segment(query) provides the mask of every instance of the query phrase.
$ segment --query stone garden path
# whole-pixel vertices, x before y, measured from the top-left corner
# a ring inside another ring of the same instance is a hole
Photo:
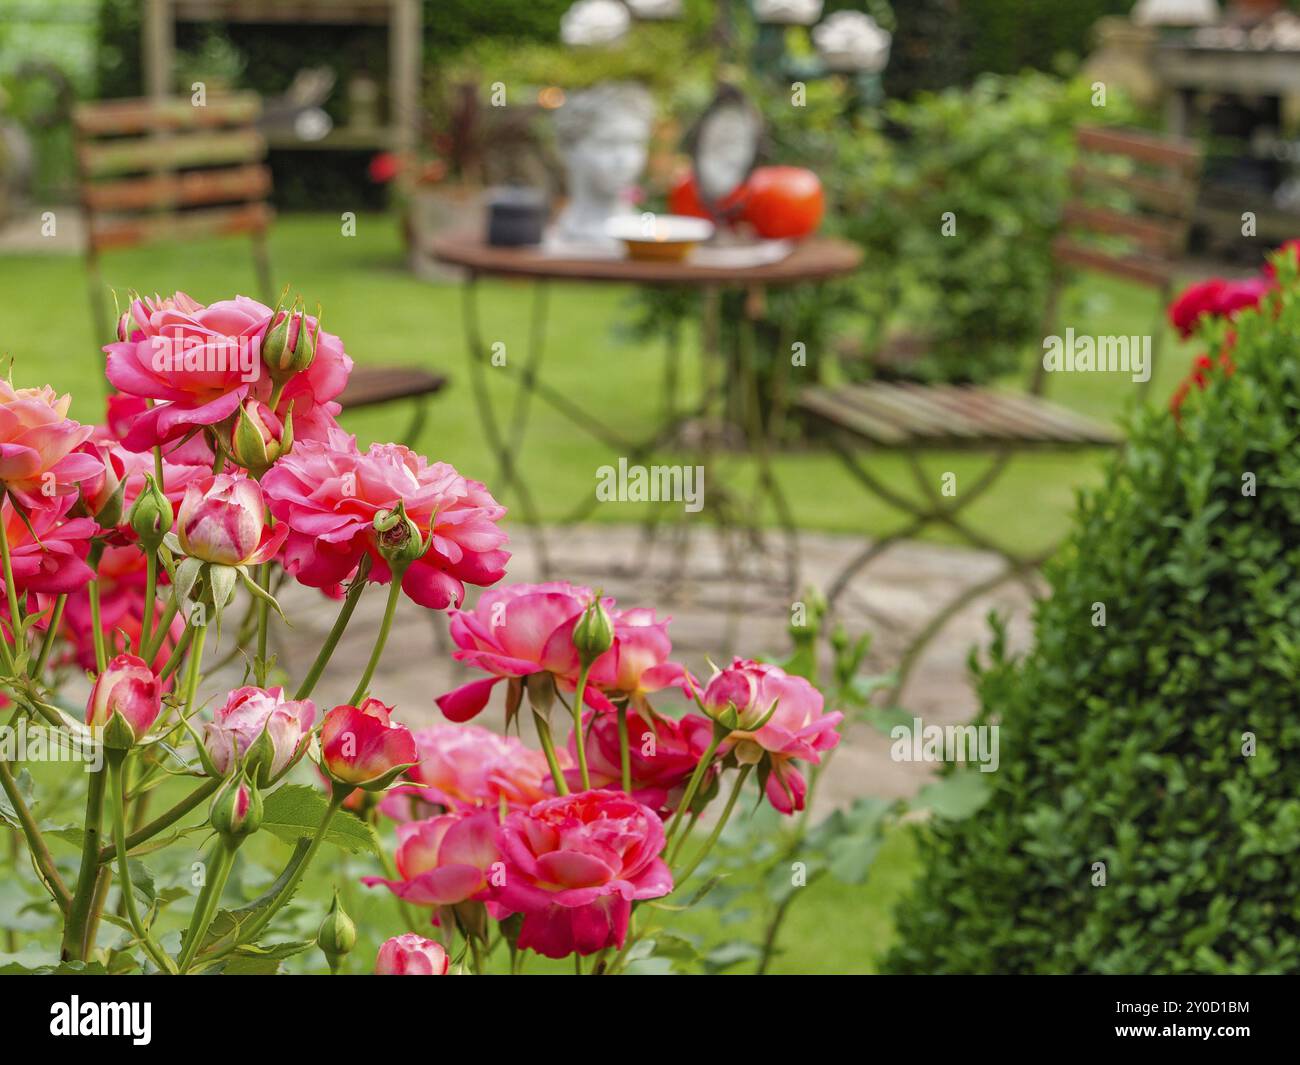
[[[675,655],[699,676],[709,675],[708,658],[721,661],[731,649],[749,655],[786,653],[791,604],[778,598],[761,578],[729,586],[708,576],[718,571],[719,559],[701,542],[669,603],[662,584],[645,572],[665,572],[665,556],[674,552],[667,544],[648,552],[636,526],[592,525],[548,533],[554,571],[573,581],[601,587],[622,604],[653,606],[670,616]],[[997,572],[998,558],[980,552],[919,542],[900,545],[884,555],[849,589],[839,610],[851,634],[868,630],[875,636],[868,670],[882,673],[896,663],[899,649],[932,609],[962,587]],[[904,698],[905,708],[935,724],[967,721],[977,706],[965,670],[970,647],[988,645],[987,613],[994,609],[1010,618],[1010,646],[1019,651],[1028,641],[1031,600],[1024,587],[1010,582],[968,606],[933,643],[914,671]],[[373,691],[400,710],[402,720],[414,727],[440,720],[433,697],[477,675],[451,660],[446,621],[403,600]],[[866,723],[851,722],[820,791],[821,802],[842,803],[859,795],[912,796],[928,779],[933,766],[891,761],[888,738]],[[292,585],[281,593],[287,615],[296,619],[295,628],[277,647],[281,662],[294,677],[303,675],[333,622],[337,606],[311,590]],[[364,667],[382,612],[383,596],[373,590],[365,596],[316,694],[318,705],[330,706],[349,697],[351,684]],[[840,565],[863,546],[859,538],[804,533],[801,537],[802,581],[823,588]],[[509,578],[513,582],[535,581],[537,569],[530,537],[516,529]],[[493,729],[501,726],[499,697],[477,721]],[[638,561],[636,574],[617,571],[632,560]],[[724,646],[729,626],[733,635],[731,647]]]

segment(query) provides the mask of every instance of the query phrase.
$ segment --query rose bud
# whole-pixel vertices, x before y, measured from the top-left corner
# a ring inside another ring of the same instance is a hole
[[[203,743],[217,773],[225,777],[235,760],[242,757],[250,776],[262,787],[268,786],[288,768],[305,747],[316,712],[311,700],[286,701],[282,688],[263,689],[247,685],[230,692],[224,705],[215,712],[214,721],[204,726]]]
[[[289,530],[283,525],[267,537],[262,492],[257,482],[244,475],[217,474],[188,486],[179,508],[177,533],[181,549],[190,557],[206,562],[229,566],[260,564],[273,556]]]
[[[145,474],[145,483],[130,510],[128,520],[140,543],[146,550],[155,551],[173,526],[173,507],[150,473]]]
[[[332,974],[337,972],[343,958],[354,948],[357,937],[355,925],[342,907],[337,889],[335,889],[332,904],[318,931],[317,944],[325,955]]]
[[[319,307],[314,322],[305,315],[300,296],[289,312],[277,311],[264,335],[261,351],[263,361],[272,379],[278,384],[285,382],[295,374],[309,368],[313,362],[321,328]]]
[[[372,791],[384,789],[403,771],[419,761],[414,737],[404,725],[389,721],[392,708],[371,697],[358,707],[344,705],[333,708],[325,717],[320,736],[323,769],[337,784]]]
[[[584,665],[589,665],[611,648],[614,640],[614,631],[613,624],[597,593],[582,615],[574,629],[572,636],[574,645]]]
[[[281,456],[293,447],[292,402],[282,423],[267,405],[258,400],[250,399],[241,408],[237,415],[232,433],[232,456],[235,462],[257,476],[261,475]]]
[[[399,501],[392,510],[382,509],[375,514],[373,524],[376,535],[376,545],[378,552],[396,574],[404,573],[408,566],[422,556],[429,546],[422,536],[419,526],[407,515],[403,501]]]
[[[446,975],[451,961],[445,949],[438,943],[424,938],[414,933],[407,933],[388,939],[380,948],[376,961],[375,974],[380,975]]]
[[[132,746],[153,724],[161,712],[162,683],[145,662],[135,655],[121,654],[110,661],[104,671],[96,678],[88,699],[86,723],[93,728],[105,728],[104,742],[111,747],[122,749]]]
[[[263,801],[259,791],[242,771],[225,783],[214,798],[210,810],[210,820],[214,830],[230,843],[234,843],[257,831],[263,821]]]

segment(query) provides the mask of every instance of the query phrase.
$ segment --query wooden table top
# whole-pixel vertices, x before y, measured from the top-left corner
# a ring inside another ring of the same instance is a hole
[[[433,238],[429,248],[439,261],[484,275],[595,282],[635,283],[653,285],[787,285],[824,280],[849,274],[859,267],[864,255],[855,243],[835,238],[810,238],[798,244],[788,257],[780,261],[751,267],[713,266],[684,262],[671,263],[625,259],[584,259],[559,257],[534,247],[497,247],[486,244],[480,232],[464,231]]]

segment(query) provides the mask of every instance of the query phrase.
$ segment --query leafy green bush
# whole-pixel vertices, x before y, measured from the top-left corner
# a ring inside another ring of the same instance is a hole
[[[1018,366],[1019,348],[1039,335],[1051,278],[1051,245],[1067,190],[1067,170],[1073,160],[1072,133],[1078,122],[1115,118],[1114,108],[1094,109],[1086,87],[1032,72],[1015,78],[983,76],[968,90],[950,90],[888,105],[883,116],[899,130],[891,165],[879,166],[870,185],[847,177],[840,197],[848,234],[865,245],[868,264],[888,265],[872,281],[890,295],[890,307],[909,282],[924,302],[899,318],[907,322],[926,322],[929,357],[916,371],[923,377],[984,380]]]
[[[778,158],[800,163],[818,171],[828,191],[829,226],[863,245],[866,254],[859,289],[863,346],[871,353],[891,327],[913,329],[924,323],[926,357],[907,372],[926,379],[986,380],[1017,366],[1022,345],[1039,335],[1051,276],[1051,244],[1067,189],[1067,171],[1073,159],[1072,131],[1079,122],[1117,122],[1129,117],[1124,105],[1112,97],[1105,109],[1093,107],[1088,86],[1029,71],[1016,77],[984,76],[969,88],[919,94],[913,101],[889,101],[881,112],[845,113],[835,84],[811,85],[805,107],[782,106],[774,97],[767,104]]]
[[[934,826],[925,848],[925,875],[900,916],[900,942],[889,962],[899,972],[1234,973],[1300,971],[1300,579],[1300,288],[1291,268],[1277,307],[1243,313],[1236,321],[1235,372],[1213,371],[1204,392],[1193,390],[1177,421],[1161,409],[1142,414],[1103,486],[1080,501],[1077,530],[1048,572],[1053,595],[1037,609],[1035,648],[1017,664],[996,648],[991,666],[979,676],[982,722],[1001,724],[1001,766],[984,809],[961,824]],[[1105,886],[1094,886],[1096,863],[1104,863]]]

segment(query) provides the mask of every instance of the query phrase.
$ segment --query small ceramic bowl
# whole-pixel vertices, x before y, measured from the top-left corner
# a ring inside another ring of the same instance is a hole
[[[708,220],[689,216],[645,214],[620,216],[606,222],[606,233],[625,244],[629,258],[636,260],[682,262],[696,245],[709,239],[714,233],[714,225]]]

